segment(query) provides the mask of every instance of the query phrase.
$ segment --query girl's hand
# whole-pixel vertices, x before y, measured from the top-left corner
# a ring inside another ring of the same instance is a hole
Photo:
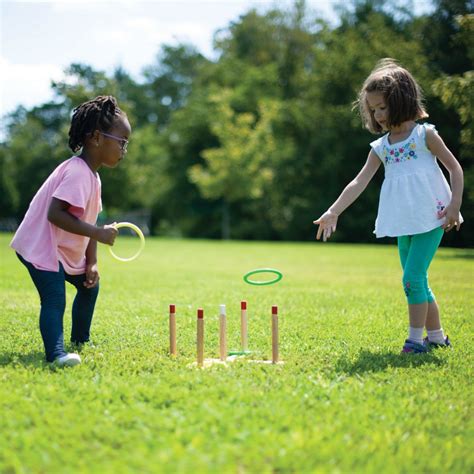
[[[103,228],[99,228],[97,234],[97,238],[96,240],[102,243],[107,244],[112,246],[114,243],[115,239],[118,234],[118,230],[113,225],[104,225],[104,227]]]
[[[317,220],[313,221],[314,224],[319,224],[319,226],[316,237],[317,240],[320,240],[322,233],[323,237],[323,241],[325,241],[335,232],[337,225],[338,215],[328,210]]]
[[[91,288],[95,287],[98,283],[100,278],[99,275],[98,269],[96,263],[92,264],[87,264],[86,267],[86,279],[83,283],[83,285],[87,288]]]
[[[447,232],[451,231],[455,226],[457,231],[461,230],[460,229],[461,223],[461,218],[459,208],[451,204],[444,209],[438,212],[438,220],[446,216],[446,222],[441,227]]]

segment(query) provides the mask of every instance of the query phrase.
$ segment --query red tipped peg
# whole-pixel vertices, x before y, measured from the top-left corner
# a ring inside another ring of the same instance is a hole
[[[175,304],[170,304],[169,307],[169,312],[173,314],[177,311],[175,311],[176,307],[175,309]]]
[[[272,305],[272,313],[273,315],[277,315],[278,313],[278,306],[274,305],[273,307]]]
[[[241,310],[246,310],[247,308],[247,301],[241,301]]]
[[[204,312],[202,308],[199,308],[197,311],[197,315],[198,319],[203,319],[204,315]]]

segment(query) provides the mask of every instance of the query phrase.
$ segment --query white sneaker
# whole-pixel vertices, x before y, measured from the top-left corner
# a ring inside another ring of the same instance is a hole
[[[55,360],[55,364],[59,367],[70,367],[75,366],[81,364],[81,359],[79,355],[75,353],[69,353],[64,356],[56,358]]]

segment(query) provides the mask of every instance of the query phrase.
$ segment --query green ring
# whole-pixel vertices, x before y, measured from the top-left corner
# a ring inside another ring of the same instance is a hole
[[[275,269],[267,268],[263,268],[261,269],[256,269],[249,272],[244,275],[243,280],[247,283],[253,285],[259,286],[268,285],[276,283],[281,280],[283,276],[281,272]],[[266,281],[262,281],[250,280],[249,277],[253,275],[260,273],[272,273],[276,275],[274,279]]]
[[[232,350],[227,352],[229,356],[236,355],[248,355],[252,353],[252,351],[248,350]]]

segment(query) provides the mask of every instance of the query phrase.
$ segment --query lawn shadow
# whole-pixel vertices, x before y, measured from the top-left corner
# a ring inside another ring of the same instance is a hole
[[[410,368],[419,367],[428,364],[440,366],[444,364],[444,360],[438,357],[432,352],[424,354],[378,353],[367,351],[361,351],[355,361],[351,360],[346,357],[341,358],[336,362],[335,369],[339,372],[351,375],[360,374],[368,372],[377,372],[386,370],[388,368]]]
[[[444,254],[440,253],[439,255],[436,255],[436,259],[448,260],[455,259],[468,259],[466,260],[474,259],[474,251],[469,251],[469,249],[463,249],[450,254]]]
[[[46,366],[47,364],[45,360],[43,351],[32,351],[28,353],[7,352],[0,355],[0,367],[13,366],[17,366],[42,368]]]

